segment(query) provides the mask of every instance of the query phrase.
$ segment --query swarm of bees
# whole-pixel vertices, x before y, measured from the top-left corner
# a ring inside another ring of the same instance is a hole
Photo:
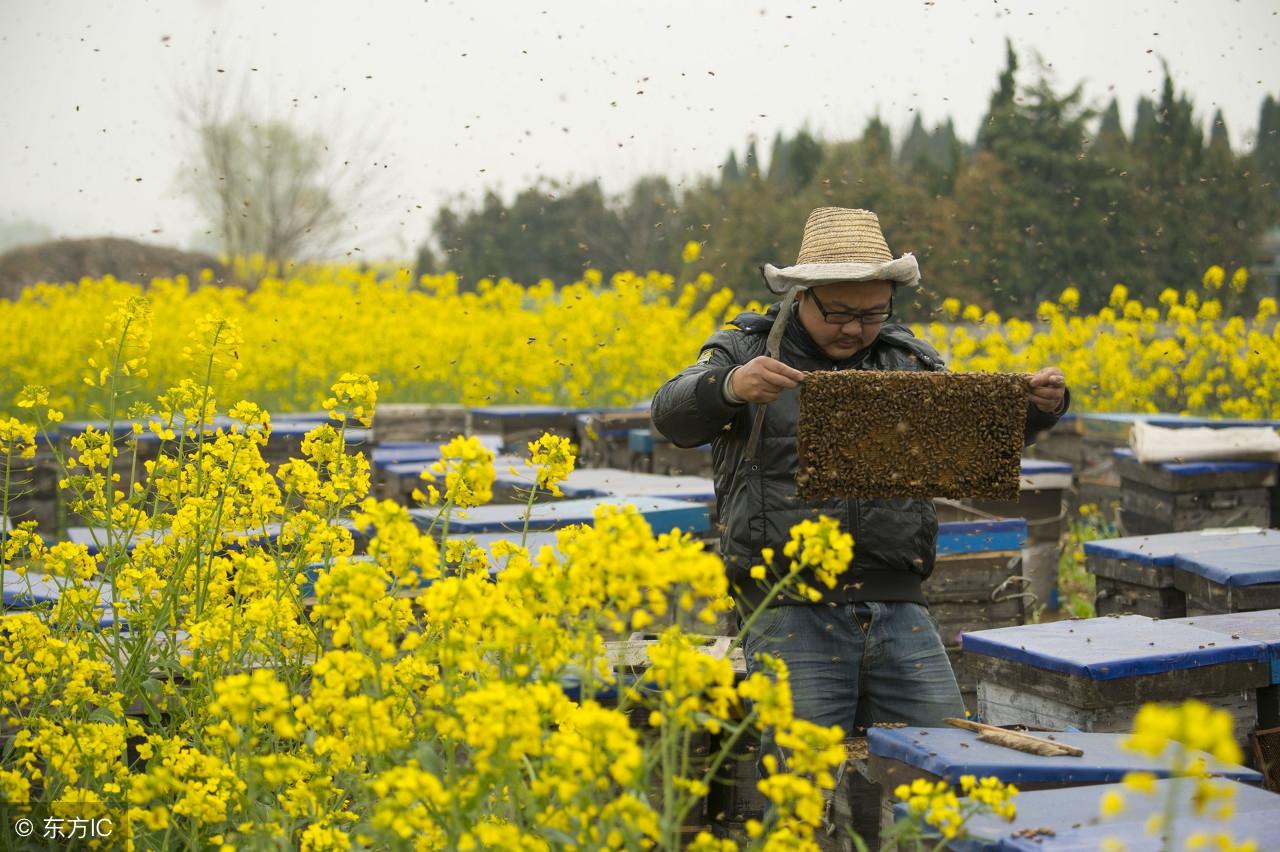
[[[810,501],[842,497],[893,498],[982,498],[1015,500],[1019,497],[1020,463],[1027,414],[1028,377],[1016,374],[864,371],[812,372],[801,387],[798,429],[799,470],[797,480],[799,497]]]

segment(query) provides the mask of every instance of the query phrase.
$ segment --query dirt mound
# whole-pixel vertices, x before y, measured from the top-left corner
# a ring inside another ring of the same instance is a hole
[[[26,286],[39,282],[76,282],[86,276],[95,278],[110,274],[121,280],[145,284],[152,279],[186,274],[192,281],[197,281],[201,269],[214,270],[214,280],[220,283],[230,279],[230,271],[214,257],[120,238],[93,238],[74,240],[60,240],[15,248],[0,255],[0,298],[16,298]]]

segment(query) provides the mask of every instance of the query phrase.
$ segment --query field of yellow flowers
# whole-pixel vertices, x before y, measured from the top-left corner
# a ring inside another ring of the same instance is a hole
[[[8,832],[14,812],[81,820],[109,829],[99,848],[350,849],[738,848],[689,819],[738,739],[770,727],[792,750],[792,763],[761,786],[773,806],[767,818],[744,825],[744,843],[809,849],[843,752],[841,731],[793,718],[785,668],[738,678],[729,659],[705,655],[694,629],[730,605],[723,565],[685,532],[656,535],[633,509],[605,507],[591,525],[561,532],[556,547],[530,553],[519,536],[487,552],[446,534],[450,515],[487,501],[495,475],[492,453],[473,437],[453,440],[425,478],[441,523],[422,530],[403,505],[369,498],[370,474],[366,456],[346,450],[346,427],[371,423],[379,385],[364,375],[343,374],[321,403],[334,421],[311,430],[298,457],[271,471],[262,457],[271,417],[251,401],[229,406],[229,426],[215,427],[214,379],[235,381],[237,333],[223,320],[196,323],[188,371],[135,425],[159,435],[165,448],[129,483],[113,473],[118,454],[136,452],[136,443],[88,427],[60,457],[71,507],[98,530],[97,546],[42,540],[31,524],[19,524],[0,548],[6,597],[35,605],[0,619],[0,790]],[[146,303],[119,305],[84,377],[109,413],[121,411],[123,388],[150,375],[152,327]],[[29,386],[16,399],[30,421],[0,420],[1,481],[36,450],[36,434],[63,420],[44,387]],[[648,666],[631,680],[608,665],[604,639],[665,617],[671,624],[648,649]],[[568,441],[547,436],[530,444],[529,464],[539,473],[529,503],[572,470]],[[822,559],[825,549],[799,532],[801,559]],[[714,736],[710,755],[690,743]],[[356,557],[354,533],[365,539],[366,553]]]
[[[598,407],[625,406],[647,400],[662,382],[695,356],[699,343],[740,309],[732,293],[706,274],[685,276],[587,271],[581,280],[558,287],[548,280],[525,286],[506,280],[480,281],[473,292],[463,292],[452,274],[414,280],[406,270],[314,265],[275,275],[270,269],[244,269],[245,277],[262,276],[253,290],[172,280],[155,281],[149,289],[110,278],[33,286],[17,302],[0,301],[0,326],[8,331],[0,358],[0,413],[15,414],[14,397],[25,385],[45,385],[55,406],[72,419],[103,415],[81,373],[87,359],[103,364],[103,321],[121,301],[146,298],[148,365],[136,387],[145,399],[176,385],[193,357],[190,331],[204,317],[227,321],[220,357],[237,362],[218,389],[224,398],[249,399],[271,412],[316,409],[339,374],[353,371],[377,379],[384,402],[516,403]],[[1109,306],[1090,316],[1078,314],[1079,292],[1068,286],[1057,301],[1042,303],[1032,317],[1005,317],[947,299],[930,322],[917,323],[914,330],[937,346],[953,370],[1032,370],[1049,363],[1062,366],[1073,389],[1073,411],[1161,412],[1241,418],[1280,418],[1280,339],[1274,299],[1264,298],[1244,312],[1227,316],[1222,306],[1240,298],[1217,266],[1194,288],[1165,290],[1155,306],[1129,299],[1124,285],[1114,287]],[[1240,269],[1231,284],[1248,280]]]
[[[98,848],[305,849],[813,848],[835,771],[844,759],[843,732],[794,719],[785,667],[737,677],[729,660],[704,654],[697,632],[730,605],[722,563],[686,533],[654,534],[634,509],[602,508],[593,526],[561,531],[557,546],[532,553],[518,536],[488,552],[446,534],[450,515],[487,501],[494,475],[491,452],[473,438],[451,441],[423,488],[443,521],[422,530],[403,505],[371,498],[368,459],[347,449],[347,428],[368,425],[379,400],[617,405],[643,399],[737,308],[709,276],[596,275],[563,287],[492,282],[462,294],[451,276],[412,282],[406,274],[321,266],[265,280],[253,291],[159,281],[147,290],[110,279],[34,287],[0,311],[8,335],[0,388],[0,484],[66,416],[87,414],[157,435],[162,447],[154,459],[120,467],[138,443],[89,427],[64,445],[51,440],[69,507],[99,530],[97,546],[42,540],[28,524],[8,532],[0,548],[5,596],[30,606],[0,619],[0,798],[8,809],[110,819],[120,830]],[[1077,318],[1069,291],[1034,324],[945,305],[955,322],[922,327],[959,369],[1021,369],[1034,363],[1062,363],[1087,406],[1168,405],[1170,392],[1201,413],[1275,416],[1269,395],[1280,345],[1268,301],[1251,317],[1224,320],[1195,293],[1173,294],[1159,310],[1133,306],[1117,288],[1114,310]],[[716,837],[691,818],[738,741],[770,727],[789,751],[788,765],[758,785],[771,808],[736,838]],[[1016,790],[973,778],[961,789],[900,790],[918,820],[951,837],[979,806],[1009,816]],[[787,594],[801,564],[821,566],[832,583],[854,541],[819,522],[793,529],[793,573],[776,587]],[[324,408],[331,418],[305,438],[300,456],[273,470],[262,458],[273,410]],[[572,448],[550,436],[530,444],[527,463],[539,473],[529,503],[551,492],[573,466]],[[670,624],[647,649],[648,666],[633,676],[607,665],[605,640],[654,623]],[[1174,365],[1152,385],[1124,353]]]

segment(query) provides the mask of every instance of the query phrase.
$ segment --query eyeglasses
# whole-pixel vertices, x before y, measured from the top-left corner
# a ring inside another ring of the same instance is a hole
[[[885,322],[891,317],[893,309],[893,301],[892,296],[887,309],[861,312],[833,311],[827,310],[818,297],[814,288],[807,291],[826,323],[836,325],[843,325],[856,320],[863,325],[877,325]]]

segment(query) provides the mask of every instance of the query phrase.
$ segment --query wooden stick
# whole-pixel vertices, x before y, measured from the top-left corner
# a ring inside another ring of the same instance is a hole
[[[978,733],[980,740],[1016,750],[1042,756],[1083,756],[1084,751],[1080,748],[1014,731],[957,718],[948,718],[944,720],[949,725]]]

